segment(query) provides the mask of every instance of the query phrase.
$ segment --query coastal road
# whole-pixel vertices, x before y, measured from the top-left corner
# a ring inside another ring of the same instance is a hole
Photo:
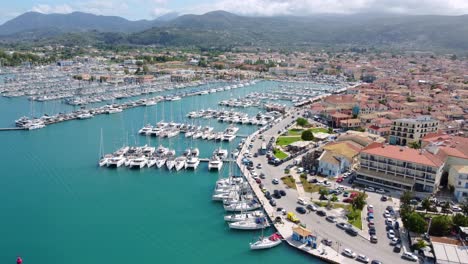
[[[272,184],[272,179],[276,178],[280,179],[284,174],[284,168],[294,160],[291,160],[276,167],[268,164],[265,156],[259,156],[256,158],[251,158],[255,166],[262,163],[262,169],[256,170],[258,173],[262,172],[266,175],[266,179],[262,179],[265,188],[272,193],[276,189],[284,189],[287,195],[277,200],[277,207],[281,207],[287,210],[295,213],[306,226],[319,236],[319,241],[324,238],[333,240],[332,247],[340,253],[344,248],[348,248],[359,254],[363,254],[369,257],[371,260],[376,259],[386,263],[407,263],[407,261],[402,259],[400,254],[392,252],[393,247],[389,246],[389,240],[387,239],[382,215],[387,204],[377,202],[380,197],[373,192],[371,200],[375,207],[377,230],[377,234],[380,241],[376,244],[371,244],[366,238],[359,236],[353,237],[336,227],[334,223],[330,223],[323,217],[319,216],[314,212],[302,215],[295,212],[295,207],[300,206],[297,202],[298,194],[296,190],[292,189],[286,189],[286,187],[280,180],[280,184],[276,185]],[[296,117],[289,116],[277,123],[271,128],[263,133],[266,143],[272,137],[276,138],[279,134],[278,131],[283,131]],[[257,137],[252,146],[251,153],[255,153],[260,148],[263,141]],[[355,260],[349,259],[349,263],[355,263]],[[367,225],[367,221],[363,221],[363,225]]]

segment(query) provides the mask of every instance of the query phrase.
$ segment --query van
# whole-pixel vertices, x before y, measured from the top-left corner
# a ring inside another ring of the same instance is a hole
[[[297,203],[302,205],[306,206],[308,203],[306,199],[307,198],[303,198],[299,197],[297,200]]]
[[[287,219],[294,223],[299,223],[300,221],[297,217],[293,212],[288,212],[287,215]]]

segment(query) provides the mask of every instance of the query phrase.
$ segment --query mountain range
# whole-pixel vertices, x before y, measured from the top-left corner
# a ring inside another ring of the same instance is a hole
[[[295,46],[361,46],[388,47],[416,49],[437,49],[466,51],[468,47],[468,15],[456,16],[420,15],[362,14],[346,15],[316,15],[307,17],[291,16],[259,17],[241,16],[223,11],[214,11],[201,15],[187,15],[169,14],[153,20],[144,20],[132,21],[116,16],[101,16],[79,12],[67,14],[45,14],[30,12],[21,15],[0,26],[0,42],[7,43],[64,43],[98,44],[109,45],[119,44],[128,45],[192,46],[205,47],[266,46],[290,47]]]

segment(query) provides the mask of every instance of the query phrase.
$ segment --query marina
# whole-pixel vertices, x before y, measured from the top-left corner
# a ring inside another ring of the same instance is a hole
[[[218,101],[277,86],[276,82],[264,81],[244,88],[182,98],[174,101],[162,101],[150,106],[132,107],[114,114],[95,115],[91,118],[75,119],[29,133],[22,131],[2,134],[1,141],[6,151],[0,155],[5,162],[4,169],[11,172],[0,179],[2,186],[13,186],[0,195],[4,199],[20,192],[38,193],[24,201],[28,204],[34,204],[38,211],[22,210],[22,205],[7,210],[8,214],[23,216],[19,219],[33,218],[37,220],[24,230],[19,228],[9,228],[1,232],[11,238],[2,248],[9,252],[16,251],[12,244],[21,240],[30,259],[43,263],[58,263],[49,255],[35,249],[36,239],[30,239],[25,243],[23,239],[33,229],[41,236],[50,238],[40,241],[41,245],[55,249],[68,255],[97,248],[102,254],[80,255],[69,263],[97,262],[127,263],[133,261],[124,249],[116,253],[114,248],[132,248],[143,260],[158,259],[182,263],[190,262],[199,255],[217,250],[210,260],[236,263],[240,257],[244,263],[272,262],[276,261],[304,263],[322,263],[318,260],[293,252],[280,244],[264,255],[250,254],[250,243],[253,236],[260,236],[261,230],[247,231],[230,229],[223,215],[244,214],[240,212],[226,213],[222,204],[209,201],[216,179],[227,177],[229,164],[235,164],[230,156],[224,161],[221,168],[209,170],[210,161],[217,149],[221,148],[233,155],[241,141],[240,135],[249,135],[262,126],[234,124],[240,129],[233,141],[203,141],[186,138],[183,132],[171,138],[164,137],[138,136],[138,130],[149,123],[154,125],[161,121],[213,127],[213,131],[224,131],[232,122],[215,122],[211,119],[192,119],[185,116],[191,111],[199,112],[201,107],[215,109]],[[114,160],[119,169],[105,169],[98,164],[101,157],[105,157],[106,150],[114,151],[126,146],[145,146],[157,148],[161,145],[175,151],[173,167],[169,173],[165,162],[147,158],[146,167],[135,156],[133,165],[135,169],[123,169],[126,161]],[[2,114],[0,124],[6,128],[14,119],[31,113],[31,100],[19,98],[0,98]],[[197,244],[186,248],[183,254],[174,257],[173,248],[166,238],[193,234],[193,229],[186,223],[200,223],[204,237],[196,237],[183,243]],[[68,104],[47,101],[34,103],[36,115],[43,115],[54,111],[64,113],[71,112],[75,109]],[[183,167],[176,173],[176,159],[183,156],[183,151],[189,148],[199,148],[198,165],[194,170]],[[49,222],[40,216],[40,211],[58,207],[63,208],[55,218],[58,222],[45,230],[39,228]],[[79,240],[89,236],[89,231],[100,235],[87,245],[76,243],[66,246],[57,242],[71,235]],[[35,154],[27,154],[24,161],[31,163],[32,167],[21,166],[14,157],[26,153],[31,147],[49,150],[39,157]],[[131,229],[110,239],[106,234],[118,234],[121,226],[136,224],[135,219],[140,219],[137,230]],[[106,219],[105,215],[114,216],[105,221],[112,224],[104,224],[90,220],[86,215]],[[253,118],[258,114],[258,110],[246,107],[242,112]],[[63,154],[64,145],[73,150],[76,159]],[[218,243],[209,243],[223,236],[225,249],[219,249]],[[19,226],[8,219],[1,219],[1,226]],[[164,211],[177,212],[177,217],[160,217]],[[177,233],[169,228],[164,230],[154,229],[155,225],[160,226],[177,227]],[[232,165],[232,175],[240,175],[237,167]],[[9,254],[0,253],[0,258],[8,260]],[[185,195],[173,197],[175,190]],[[246,205],[230,209],[247,209]],[[47,236],[51,229],[56,237]],[[265,229],[265,237],[269,236],[269,229]],[[130,208],[123,215],[122,208]],[[158,247],[158,253],[154,253],[154,246]],[[14,103],[16,108],[10,106]]]

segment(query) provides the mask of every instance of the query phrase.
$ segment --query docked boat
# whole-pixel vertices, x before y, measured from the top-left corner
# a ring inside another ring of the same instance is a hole
[[[140,169],[146,166],[147,165],[147,161],[146,157],[141,156],[143,157],[138,157],[131,160],[130,159],[129,167],[132,168],[136,168]]]
[[[147,166],[150,167],[155,166],[157,162],[157,158],[155,157],[150,157],[147,162]]]
[[[186,160],[187,158],[184,156],[180,156],[182,157],[177,157],[175,160],[175,167],[176,171],[178,171],[182,169],[183,168],[185,168]]]
[[[256,211],[254,211],[245,213],[226,215],[224,216],[224,220],[228,222],[234,222],[245,221],[250,219],[254,219],[257,217],[263,217],[265,216],[263,212],[264,211],[258,210]]]
[[[165,164],[167,159],[163,156],[159,157],[156,160],[156,167],[159,168],[163,167]]]
[[[266,238],[262,236],[256,242],[252,243],[250,243],[250,249],[254,250],[267,249],[274,247],[282,243],[282,236],[276,233]]]
[[[94,117],[91,113],[84,113],[77,116],[77,118],[81,120],[86,119],[88,119]]]
[[[169,157],[166,161],[166,166],[168,170],[172,170],[175,166],[176,163],[174,158],[172,156],[170,159]]]
[[[120,156],[113,156],[113,157],[109,159],[107,163],[107,167],[115,167],[117,168],[121,166],[125,163],[126,159],[124,157]]]
[[[254,201],[250,202],[242,202],[225,205],[224,206],[225,211],[250,211],[255,210],[261,208],[261,206],[258,202]]]
[[[223,162],[218,156],[214,155],[210,158],[208,165],[208,169],[211,170],[221,170],[222,166],[223,166]]]
[[[229,223],[229,227],[232,229],[245,230],[255,230],[262,229],[269,226],[270,225],[267,220],[266,217],[258,217],[253,219],[249,220],[234,222]]]
[[[198,157],[192,155],[192,156],[189,157],[186,162],[185,167],[187,169],[197,169],[198,165],[199,165],[200,161]]]

